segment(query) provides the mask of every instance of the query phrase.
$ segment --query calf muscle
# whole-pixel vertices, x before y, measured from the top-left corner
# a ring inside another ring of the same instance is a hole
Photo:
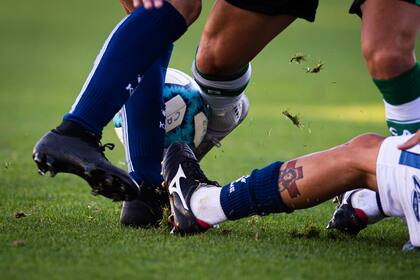
[[[376,161],[380,146],[384,138],[380,136],[372,134],[367,134],[355,138],[347,143],[325,151],[312,154],[295,159],[285,163],[281,166],[278,184],[282,199],[287,206],[293,209],[307,208],[313,206],[356,187],[368,187],[372,190],[377,191],[376,176],[375,177]]]

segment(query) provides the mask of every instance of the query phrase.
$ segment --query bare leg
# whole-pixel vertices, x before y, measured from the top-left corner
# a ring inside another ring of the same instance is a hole
[[[279,181],[279,189],[284,203],[289,207],[293,209],[307,208],[316,205],[348,190],[363,186],[368,186],[372,190],[377,191],[376,174],[376,160],[380,145],[384,138],[380,136],[372,134],[367,134],[358,137],[345,144],[326,151],[304,156],[287,162],[283,164],[280,170]]]
[[[270,213],[288,212],[292,210],[307,208],[317,205],[335,196],[358,186],[367,186],[374,191],[378,190],[376,179],[376,162],[379,149],[384,138],[374,134],[367,134],[355,138],[347,143],[325,151],[304,156],[284,163],[276,162],[261,169],[256,169],[252,173],[226,185],[222,188],[211,186],[198,188],[191,197],[191,209],[196,218],[209,224],[216,224],[228,220],[235,220],[255,214],[264,215]]]
[[[270,16],[241,9],[234,6],[222,0],[217,0],[204,28],[197,55],[196,61],[199,71],[205,74],[220,75],[227,75],[234,74],[249,63],[270,41],[295,20],[295,17],[285,15],[275,16]]]
[[[366,0],[361,8],[363,13],[361,38],[362,44],[362,51],[366,61],[369,72],[382,95],[384,100],[387,124],[392,135],[403,135],[416,132],[420,127],[420,67],[416,65],[415,48],[416,39],[420,26],[420,7],[403,1],[393,0],[384,1],[378,0]],[[363,220],[360,227],[356,225],[353,232],[355,233],[362,229],[367,224],[375,223],[385,217],[378,202],[380,198],[374,193],[366,189],[346,193],[337,211],[333,215],[332,221],[335,221],[336,228],[345,232],[352,227],[351,224],[353,220],[352,215],[356,215]],[[348,209],[342,211],[339,209]]]
[[[250,62],[270,41],[295,20],[295,17],[286,15],[270,16],[241,9],[222,0],[217,0],[204,28],[193,68],[193,76],[202,89],[202,95],[210,108],[210,115],[207,133],[205,138],[195,152],[198,158],[202,158],[215,144],[220,141],[240,124],[245,118],[249,109],[249,102],[244,93],[251,76]]]
[[[393,0],[367,0],[362,6],[362,10],[363,14],[361,39],[362,43],[362,51],[366,60],[369,72],[373,78],[383,80],[395,77],[405,72],[414,66],[416,62],[415,53],[415,49],[416,37],[420,27],[420,8],[403,1]]]

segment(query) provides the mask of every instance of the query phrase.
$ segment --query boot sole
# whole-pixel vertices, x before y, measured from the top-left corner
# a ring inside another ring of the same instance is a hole
[[[38,173],[43,176],[50,172],[50,176],[53,177],[59,173],[68,173],[76,175],[84,179],[91,187],[93,195],[101,195],[111,199],[114,201],[128,201],[138,198],[139,189],[134,189],[133,185],[129,184],[122,179],[121,179],[119,174],[114,174],[108,170],[106,170],[94,164],[90,164],[76,165],[70,162],[62,162],[53,155],[49,153],[38,150],[33,153],[33,159],[38,168]],[[135,185],[137,184],[130,178],[131,182]]]

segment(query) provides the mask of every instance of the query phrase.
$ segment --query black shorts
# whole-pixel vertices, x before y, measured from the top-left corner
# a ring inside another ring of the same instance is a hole
[[[293,16],[307,20],[311,22],[315,20],[316,11],[318,6],[318,0],[224,0],[227,2],[237,7],[242,9],[264,14],[269,15],[288,15]]]
[[[349,13],[354,14],[356,14],[362,17],[361,5],[366,1],[364,0],[354,0],[354,1],[351,6],[349,10]],[[402,1],[411,3],[420,7],[420,1],[418,0],[400,0]]]

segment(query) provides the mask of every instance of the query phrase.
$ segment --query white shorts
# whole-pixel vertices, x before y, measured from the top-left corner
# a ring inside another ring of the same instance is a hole
[[[408,227],[411,243],[415,246],[420,247],[420,144],[406,151],[402,151],[397,148],[398,145],[403,143],[412,136],[393,136],[385,139],[380,148],[377,161],[377,180],[380,198],[384,213],[389,216],[405,218]]]

